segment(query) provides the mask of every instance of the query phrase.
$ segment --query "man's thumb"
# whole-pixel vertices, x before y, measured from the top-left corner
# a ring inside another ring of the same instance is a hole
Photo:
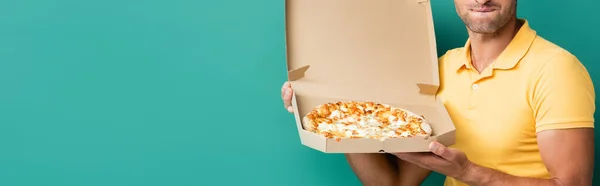
[[[453,159],[453,154],[452,149],[445,147],[444,145],[437,142],[432,142],[429,147],[429,148],[432,152],[433,153],[447,160],[449,160]]]

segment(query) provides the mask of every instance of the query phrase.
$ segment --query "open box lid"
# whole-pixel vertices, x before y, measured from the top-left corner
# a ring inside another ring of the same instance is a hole
[[[410,152],[428,151],[428,146],[431,141],[437,141],[447,146],[454,144],[455,138],[455,127],[441,100],[436,100],[436,94],[440,85],[436,45],[431,6],[428,0],[286,0],[286,36],[288,79],[292,84],[294,91],[292,98],[296,121],[302,144],[324,152],[335,153]],[[328,139],[303,129],[301,124],[303,116],[316,106],[328,102],[345,101],[373,101],[405,109],[424,116],[433,129],[433,136],[424,138],[395,138],[382,141],[371,139]]]
[[[296,94],[319,96],[335,96],[340,98],[365,99],[387,103],[391,102],[420,105],[435,105],[435,94],[439,85],[438,62],[431,7],[428,0],[286,0],[286,31],[288,80],[292,82]]]

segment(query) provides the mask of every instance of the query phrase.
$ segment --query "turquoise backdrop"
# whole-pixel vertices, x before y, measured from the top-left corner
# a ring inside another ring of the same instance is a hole
[[[285,79],[284,18],[283,0],[129,0],[125,1],[109,0],[86,1],[72,0],[1,0],[0,5],[0,186],[215,186],[228,185],[345,186],[360,185],[342,155],[327,155],[301,145],[291,115],[284,110],[280,96],[280,88]],[[519,5],[519,16],[529,19],[539,34],[571,51],[587,66],[595,81],[600,81],[599,67],[595,56],[598,52],[600,21],[595,11],[600,2],[589,0],[568,1],[548,0],[541,3],[537,1],[522,1]],[[452,0],[433,0],[439,53],[463,45],[467,35],[461,21],[456,15]],[[434,173],[423,185],[441,185],[444,176]]]

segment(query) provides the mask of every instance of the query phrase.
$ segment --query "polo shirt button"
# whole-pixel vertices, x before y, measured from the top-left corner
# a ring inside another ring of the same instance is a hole
[[[478,89],[478,84],[473,84],[472,87],[473,91],[474,90]]]

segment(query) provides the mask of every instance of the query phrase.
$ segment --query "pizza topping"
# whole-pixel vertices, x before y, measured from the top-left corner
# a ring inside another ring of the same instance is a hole
[[[339,102],[320,105],[304,117],[303,126],[309,131],[313,132],[330,139],[363,138],[370,138],[383,140],[389,138],[424,136],[430,136],[432,132],[431,126],[429,126],[421,115],[417,115],[408,111],[392,107],[388,105],[371,102],[360,102],[351,101],[347,102]]]

